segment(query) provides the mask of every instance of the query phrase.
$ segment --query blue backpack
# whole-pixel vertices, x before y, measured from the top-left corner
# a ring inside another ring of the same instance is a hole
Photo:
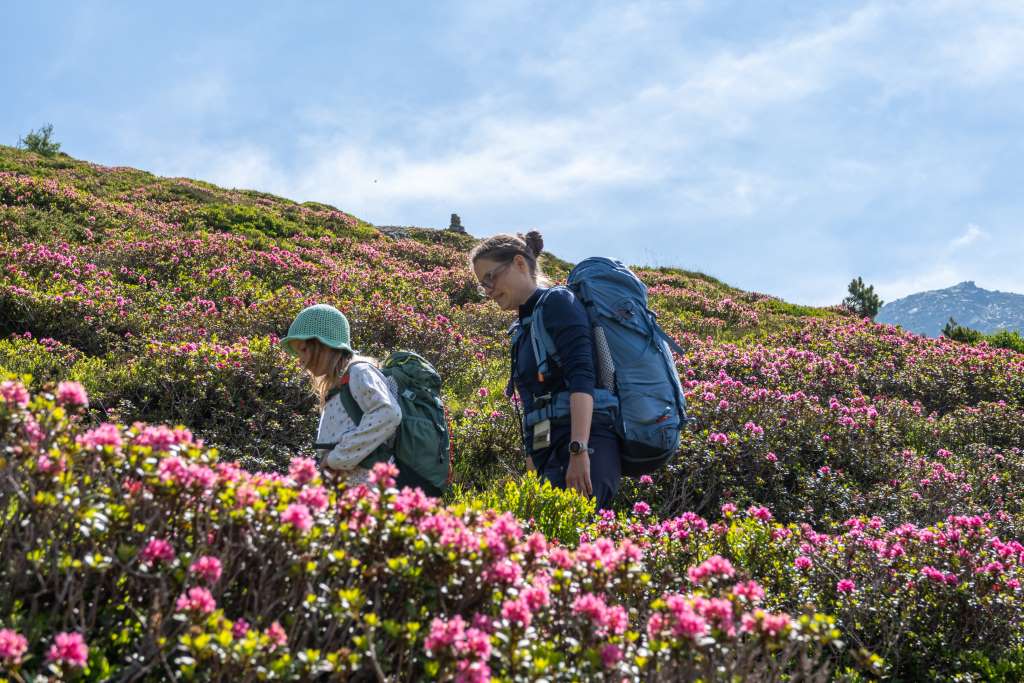
[[[647,288],[633,272],[619,261],[593,256],[579,263],[568,275],[567,286],[584,305],[593,331],[597,377],[594,401],[595,410],[611,411],[624,446],[621,465],[623,474],[633,476],[651,473],[662,467],[678,450],[680,434],[688,423],[684,393],[671,351],[684,354],[680,346],[659,327],[655,315],[648,307]],[[522,323],[528,330],[541,377],[548,371],[549,359],[560,362],[554,342],[543,323],[543,304],[551,289],[539,299],[531,317]],[[569,416],[569,394],[563,390],[524,416],[524,432],[542,420]],[[524,331],[518,323],[512,327],[513,346]]]

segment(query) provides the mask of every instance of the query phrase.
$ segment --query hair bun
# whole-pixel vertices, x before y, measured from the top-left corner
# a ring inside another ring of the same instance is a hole
[[[524,240],[530,250],[532,251],[535,258],[540,256],[543,250],[544,245],[544,241],[541,233],[535,230],[532,230],[525,235]]]

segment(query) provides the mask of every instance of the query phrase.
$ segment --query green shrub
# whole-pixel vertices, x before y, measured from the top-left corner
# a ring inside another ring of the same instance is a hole
[[[61,145],[52,139],[53,128],[53,124],[48,124],[35,131],[31,131],[19,140],[19,145],[29,151],[46,156],[52,156],[58,153]]]
[[[479,493],[456,485],[450,495],[454,502],[505,512],[512,512],[518,519],[532,523],[535,529],[549,538],[557,539],[566,546],[578,545],[581,532],[594,521],[595,505],[593,500],[584,498],[574,490],[564,490],[552,487],[549,481],[541,481],[533,470],[518,478],[492,482],[488,488]]]
[[[986,341],[992,346],[1010,350],[1020,353],[1024,353],[1024,338],[1016,331],[1001,330],[985,337]]]
[[[302,232],[300,226],[274,215],[263,209],[253,206],[229,204],[210,204],[203,207],[196,212],[191,220],[192,227],[205,227],[216,231],[229,232],[253,236],[287,237]]]

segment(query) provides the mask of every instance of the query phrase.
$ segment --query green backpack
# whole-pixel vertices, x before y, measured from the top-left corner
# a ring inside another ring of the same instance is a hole
[[[359,466],[370,469],[378,462],[386,462],[394,455],[399,472],[395,485],[400,489],[406,486],[421,488],[428,495],[439,496],[451,482],[452,472],[451,444],[445,408],[440,397],[441,378],[432,365],[418,354],[408,351],[395,351],[383,363],[381,371],[386,377],[394,378],[398,391],[397,399],[402,413],[402,419],[394,438],[381,445],[361,462]],[[328,392],[328,399],[337,394],[351,420],[357,425],[362,419],[363,411],[355,400],[348,384],[349,375],[346,371],[339,387]]]

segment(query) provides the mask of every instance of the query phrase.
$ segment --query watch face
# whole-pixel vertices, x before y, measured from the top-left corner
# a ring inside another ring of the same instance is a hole
[[[569,445],[569,449],[570,453],[575,454],[579,453],[583,450],[581,442],[576,441],[572,441]]]

